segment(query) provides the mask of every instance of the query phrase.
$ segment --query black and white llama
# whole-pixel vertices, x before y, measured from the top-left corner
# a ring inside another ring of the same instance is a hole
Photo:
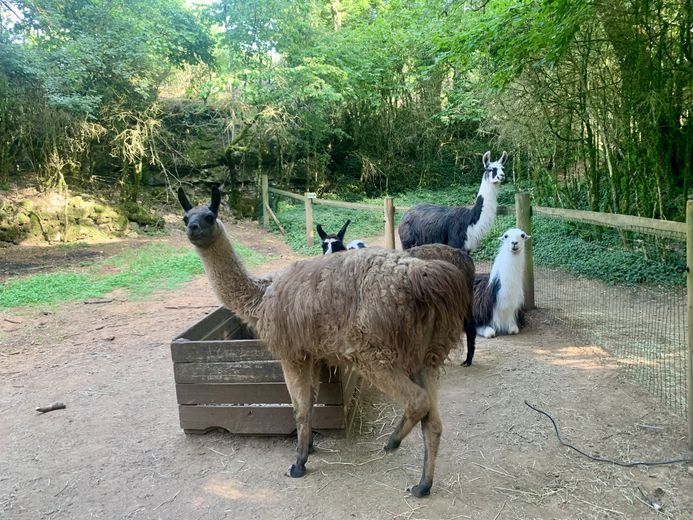
[[[351,220],[347,220],[346,222],[337,234],[327,234],[319,223],[317,226],[317,230],[322,242],[323,254],[335,253],[341,251],[366,248],[367,247],[364,241],[359,239],[353,240],[345,246],[344,243],[344,237],[347,228]]]
[[[503,152],[499,160],[491,162],[489,150],[482,157],[484,173],[474,207],[448,207],[425,203],[416,205],[404,214],[399,225],[399,234],[403,249],[431,243],[441,243],[470,252],[475,250],[483,237],[492,227],[497,211],[497,198],[500,186],[505,177],[503,167],[508,154]]]
[[[500,239],[502,243],[494,260],[491,273],[476,275],[474,283],[474,296],[473,313],[478,335],[488,339],[500,334],[519,334],[519,323],[524,302],[524,295],[523,282],[525,267],[525,241],[531,237],[522,230],[517,228],[511,228],[504,233]]]

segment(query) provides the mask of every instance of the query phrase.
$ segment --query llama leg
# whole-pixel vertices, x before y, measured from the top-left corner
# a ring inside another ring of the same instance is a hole
[[[305,466],[309,453],[312,433],[311,424],[313,385],[312,377],[314,373],[313,361],[306,361],[305,363],[297,364],[282,362],[283,373],[292,401],[297,429],[297,456],[296,463],[291,465],[288,471],[288,475],[295,478],[303,476],[306,470]]]
[[[473,357],[475,352],[475,343],[477,332],[470,306],[470,311],[465,321],[464,326],[467,343],[467,355],[465,360],[461,366],[471,366]]]
[[[519,332],[519,328],[517,324],[517,321],[515,317],[513,317],[510,322],[510,325],[508,329],[508,334],[512,335],[514,334],[518,334]]]
[[[320,375],[322,364],[320,363],[316,363],[313,365],[312,382],[313,382],[311,392],[311,412],[314,405],[317,401],[320,385]],[[314,444],[315,432],[311,431],[308,452],[311,455],[314,451]]]
[[[439,415],[437,407],[438,371],[433,369],[427,369],[423,375],[423,385],[429,396],[431,403],[431,409],[427,415],[423,417],[421,421],[425,452],[424,457],[424,464],[422,476],[418,485],[412,487],[411,491],[414,496],[421,497],[430,494],[430,489],[432,485],[436,460],[442,432],[442,422]]]
[[[379,390],[403,404],[405,408],[404,414],[400,422],[388,439],[384,447],[385,451],[389,452],[398,448],[401,442],[418,422],[428,413],[431,405],[428,395],[422,387],[414,382],[404,372],[384,370],[376,373],[369,371],[367,379],[371,381]]]

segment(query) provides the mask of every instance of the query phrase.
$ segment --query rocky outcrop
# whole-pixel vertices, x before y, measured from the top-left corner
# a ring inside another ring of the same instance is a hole
[[[17,193],[12,197],[4,198],[0,203],[0,242],[21,243],[40,243],[71,242],[87,239],[103,239],[125,236],[132,233],[128,219],[125,213],[117,208],[88,196],[63,196],[56,193],[38,194]]]

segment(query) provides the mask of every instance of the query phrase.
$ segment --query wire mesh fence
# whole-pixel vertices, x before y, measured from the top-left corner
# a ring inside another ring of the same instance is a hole
[[[628,377],[654,395],[677,415],[686,416],[687,379],[686,264],[685,238],[674,234],[654,236],[644,229],[624,231],[595,225],[572,224],[557,217],[534,217],[535,302],[546,314],[574,331],[581,340],[601,347],[608,352],[623,366]],[[565,237],[562,252],[559,234]]]

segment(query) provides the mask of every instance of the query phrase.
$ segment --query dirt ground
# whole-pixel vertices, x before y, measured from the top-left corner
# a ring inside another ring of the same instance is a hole
[[[320,436],[303,480],[283,476],[293,458],[294,439],[249,437],[216,432],[200,436],[184,435],[179,426],[169,345],[172,338],[218,306],[204,275],[176,291],[156,293],[142,300],[117,292],[104,304],[66,303],[47,309],[28,308],[0,311],[0,519],[310,519],[588,519],[693,518],[693,463],[626,468],[591,461],[558,444],[549,420],[525,406],[525,399],[554,415],[564,439],[599,457],[630,461],[687,458],[685,421],[664,409],[640,388],[626,382],[621,369],[598,345],[586,344],[540,309],[530,313],[528,327],[518,336],[479,341],[473,367],[461,368],[462,353],[455,351],[442,377],[440,399],[444,430],[432,496],[415,500],[405,490],[419,479],[424,450],[418,430],[411,435],[397,452],[385,455],[381,448],[399,410],[371,388],[366,390],[350,437]],[[0,277],[72,266],[83,254],[105,256],[140,243],[134,240],[88,248],[30,250],[19,247],[0,249]],[[269,273],[297,257],[280,242],[249,222],[228,226],[234,238],[271,256],[272,261],[254,271]],[[63,401],[68,408],[39,415],[34,407]],[[179,233],[168,239],[183,247],[190,247]]]

